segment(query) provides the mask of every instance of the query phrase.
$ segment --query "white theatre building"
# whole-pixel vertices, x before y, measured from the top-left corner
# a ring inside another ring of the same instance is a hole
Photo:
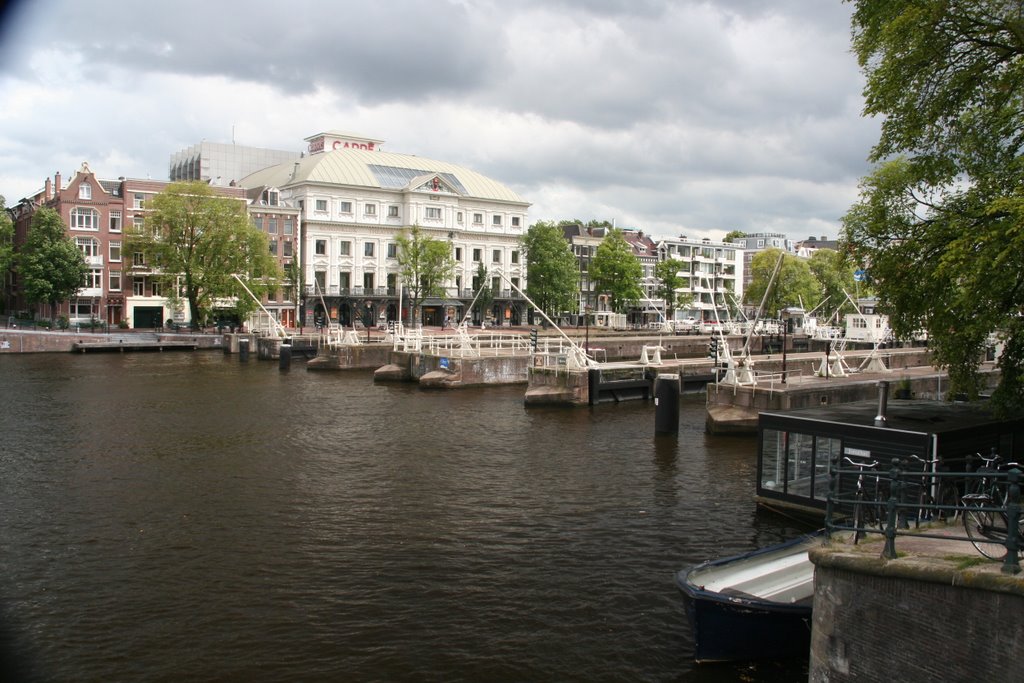
[[[495,299],[488,312],[500,324],[526,323],[527,303],[508,283],[525,289],[525,267],[518,242],[526,229],[528,203],[504,184],[461,166],[422,157],[383,151],[381,141],[332,130],[306,138],[309,152],[303,158],[256,171],[237,184],[299,210],[301,225],[301,257],[305,297],[304,325],[311,325],[327,317],[346,326],[358,321],[398,320],[400,300],[406,325],[414,319],[406,297],[398,292],[397,234],[415,224],[428,236],[449,242],[458,267],[443,296],[422,301],[422,324],[440,325],[446,315],[461,319],[476,293],[478,268],[483,265]]]

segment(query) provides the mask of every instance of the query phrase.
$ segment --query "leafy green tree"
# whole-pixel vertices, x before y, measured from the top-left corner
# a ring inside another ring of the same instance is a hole
[[[732,230],[727,233],[723,239],[723,242],[730,243],[736,239],[745,237],[746,235],[743,231],[737,230]]]
[[[613,229],[602,241],[590,263],[590,277],[599,293],[610,294],[612,311],[624,313],[631,305],[635,305],[644,295],[639,283],[643,275],[643,268],[620,229]]]
[[[182,296],[187,300],[192,324],[201,325],[206,321],[215,300],[232,298],[236,301],[235,310],[243,318],[257,306],[235,277],[240,278],[256,297],[262,297],[270,288],[279,286],[282,275],[275,259],[270,255],[266,236],[252,225],[243,202],[216,194],[210,186],[201,182],[171,183],[147,205],[151,209],[142,228],[129,230],[128,237],[129,251],[142,251],[157,271],[154,277],[162,282],[171,299]]]
[[[679,302],[679,291],[684,285],[684,278],[679,274],[684,265],[682,261],[673,258],[669,258],[659,262],[655,266],[655,276],[658,280],[657,296],[665,301],[666,309],[666,316],[670,321]]]
[[[861,183],[861,197],[844,218],[844,237],[858,263],[864,264],[897,336],[925,328],[936,364],[949,369],[950,391],[978,395],[980,354],[990,333],[998,331],[1006,343],[999,361],[1000,379],[992,400],[1002,409],[1024,406],[1024,148],[1024,29],[1019,2],[1000,0],[856,0],[853,18],[853,47],[866,78],[864,114],[882,117],[881,135],[869,158],[880,165]]]
[[[553,318],[565,311],[574,310],[578,304],[580,270],[570,245],[559,226],[550,222],[539,221],[528,228],[521,241],[528,273],[527,294],[540,309]]]
[[[815,278],[807,261],[790,254],[785,254],[777,275],[765,301],[764,310],[766,314],[777,317],[782,309],[800,305],[801,301],[809,309],[817,305],[821,298],[820,285]],[[779,249],[771,248],[754,255],[751,263],[752,281],[744,293],[745,304],[756,306],[760,304],[771,281],[771,277],[782,253]]]
[[[86,277],[89,271],[83,254],[67,234],[65,225],[57,212],[49,208],[40,208],[33,216],[24,245],[15,257],[21,287],[27,300],[32,304],[47,303],[51,308],[51,314],[55,312],[58,304],[68,299],[86,284]]]
[[[4,196],[0,194],[0,297],[6,297],[6,289],[2,286],[5,281],[7,273],[13,264],[13,245],[14,231],[13,222],[6,209]],[[6,304],[5,298],[0,298],[0,310],[5,310]]]
[[[415,312],[423,300],[430,296],[443,296],[445,292],[445,283],[454,275],[455,263],[449,243],[429,236],[422,231],[418,225],[413,226],[400,232],[396,237],[398,248],[399,279],[406,285],[410,294],[410,305]]]
[[[819,302],[827,300],[823,307],[822,314],[846,308],[852,313],[856,312],[847,298],[846,293],[856,297],[858,290],[857,283],[854,279],[854,266],[844,254],[831,249],[817,249],[808,260],[808,265],[819,285],[821,295]],[[808,305],[808,311],[815,306]],[[868,293],[862,290],[860,294]]]

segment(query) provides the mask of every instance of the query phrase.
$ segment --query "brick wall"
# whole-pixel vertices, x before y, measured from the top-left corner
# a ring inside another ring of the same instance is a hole
[[[871,574],[818,565],[815,577],[815,592],[809,678],[812,683],[923,681],[983,681],[987,683],[1014,682],[1024,680],[1017,655],[1024,640],[1024,596],[1010,592],[967,587],[943,582]]]

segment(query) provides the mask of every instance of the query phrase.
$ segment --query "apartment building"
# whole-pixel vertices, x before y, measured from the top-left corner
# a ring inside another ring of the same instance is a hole
[[[674,259],[679,261],[679,273],[683,282],[681,289],[677,290],[680,302],[675,311],[675,320],[684,320],[691,317],[698,321],[730,320],[736,317],[737,302],[741,301],[744,287],[744,252],[733,243],[717,242],[706,238],[697,240],[682,236],[674,239],[659,240],[656,247],[660,260]]]
[[[167,294],[158,273],[143,253],[126,253],[125,227],[142,226],[151,200],[171,183],[164,181],[120,177],[115,180],[100,179],[85,162],[79,169],[67,182],[59,172],[52,179],[46,178],[43,189],[10,208],[15,224],[15,245],[24,244],[34,212],[43,207],[54,209],[65,224],[68,235],[81,251],[90,270],[85,286],[52,311],[45,303],[38,312],[41,318],[55,319],[66,315],[71,326],[82,326],[97,322],[134,328],[158,328],[167,324],[186,325],[191,323],[187,306]],[[271,253],[276,255],[282,270],[298,257],[298,210],[275,204],[277,198],[261,189],[248,194],[240,187],[216,187],[216,193],[244,202],[254,225],[268,235]],[[261,302],[275,318],[287,325],[295,322],[298,293],[283,283],[281,287],[272,292]],[[13,271],[8,292],[13,310],[26,310],[30,307],[20,290],[17,274]]]

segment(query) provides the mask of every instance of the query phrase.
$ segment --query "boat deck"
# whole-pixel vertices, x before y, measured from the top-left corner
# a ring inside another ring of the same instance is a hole
[[[712,569],[708,570],[708,581],[702,584],[704,590],[720,593],[727,596],[744,597],[783,603],[796,604],[813,597],[813,587],[814,565],[810,562],[806,548],[801,552],[786,554],[767,561],[763,557],[753,561],[744,562],[742,567],[733,568],[717,577]],[[691,578],[697,583],[703,578],[696,572]]]

